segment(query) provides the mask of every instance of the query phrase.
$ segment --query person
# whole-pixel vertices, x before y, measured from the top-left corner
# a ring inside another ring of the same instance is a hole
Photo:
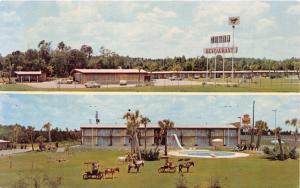
[[[171,167],[172,166],[172,162],[170,161],[169,161],[168,157],[165,161],[165,163],[164,167],[167,168]]]
[[[98,163],[94,162],[92,164],[92,174],[97,174],[98,173],[99,165]]]

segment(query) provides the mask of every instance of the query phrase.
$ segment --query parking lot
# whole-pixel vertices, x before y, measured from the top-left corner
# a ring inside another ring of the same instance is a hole
[[[74,82],[71,84],[58,84],[60,83],[56,80],[52,81],[40,82],[37,83],[35,82],[27,83],[22,83],[25,85],[32,86],[30,87],[37,88],[81,88],[85,88],[85,85],[83,84],[74,83]],[[151,85],[158,86],[164,86],[191,85],[200,85],[203,83],[198,81],[182,80],[174,80],[172,81],[168,79],[155,79],[157,80],[153,80],[153,84]],[[101,88],[105,88],[122,87],[135,87],[136,85],[137,84],[132,84],[122,85],[122,86],[118,84],[104,84],[106,85],[101,85]]]

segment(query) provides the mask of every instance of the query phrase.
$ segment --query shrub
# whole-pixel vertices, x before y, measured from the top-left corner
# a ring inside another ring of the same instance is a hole
[[[269,147],[266,146],[263,148],[263,152],[268,155],[271,153],[271,149]]]
[[[294,147],[289,153],[289,157],[292,159],[298,159],[299,158],[299,154],[296,150],[296,147]]]
[[[267,159],[274,160],[285,160],[289,158],[294,159],[298,159],[299,157],[299,153],[297,152],[295,147],[293,148],[292,148],[288,145],[287,144],[282,146],[283,152],[283,159],[281,159],[280,154],[280,149],[278,144],[276,145],[275,145],[273,149],[271,149],[268,147],[267,146],[263,148],[263,151]]]
[[[159,160],[159,150],[157,147],[154,149],[150,149],[142,150],[141,152],[141,156],[143,160],[148,161],[152,161]]]

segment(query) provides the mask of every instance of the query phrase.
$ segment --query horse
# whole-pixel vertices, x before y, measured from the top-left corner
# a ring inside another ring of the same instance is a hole
[[[185,168],[187,169],[187,173],[189,173],[189,168],[192,166],[194,166],[194,162],[190,161],[187,162],[179,164],[178,168],[179,166],[179,172],[182,172],[182,169]]]
[[[120,172],[119,168],[106,168],[104,172],[105,177],[107,174],[111,174],[112,176],[112,180],[114,177],[114,173],[119,172]]]
[[[141,166],[144,166],[144,161],[139,161],[133,160],[133,163],[129,163],[128,166],[128,173],[130,173],[130,170],[133,168],[137,170],[137,173],[139,173],[139,170]]]

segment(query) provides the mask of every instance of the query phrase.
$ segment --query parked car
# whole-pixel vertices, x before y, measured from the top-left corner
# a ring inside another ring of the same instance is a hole
[[[182,80],[182,77],[175,77],[175,80]]]
[[[57,82],[60,84],[72,84],[73,82],[73,80],[69,79],[62,79]]]
[[[199,75],[195,75],[194,78],[195,79],[199,79],[201,77]]]
[[[123,85],[127,85],[127,80],[120,80],[120,85],[122,86]]]
[[[94,81],[90,81],[84,84],[86,88],[100,88],[101,86],[101,85]]]
[[[176,80],[176,76],[172,76],[168,78],[168,79],[172,81]]]

